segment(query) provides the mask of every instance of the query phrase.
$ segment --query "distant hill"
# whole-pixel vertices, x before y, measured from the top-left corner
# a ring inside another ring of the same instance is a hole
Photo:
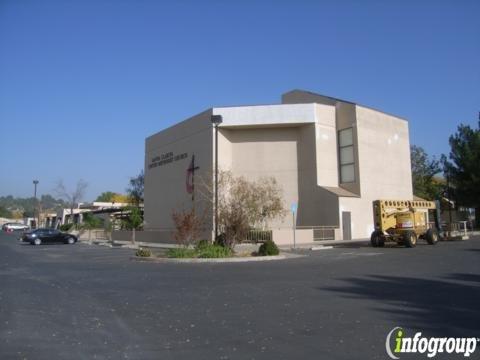
[[[24,214],[28,216],[32,216],[34,208],[36,203],[34,197],[26,198],[16,198],[10,195],[8,196],[0,197],[0,208],[2,213],[8,212],[12,214],[17,213]],[[63,200],[54,198],[50,195],[46,195],[42,195],[38,200],[43,211],[48,211],[50,210],[54,212],[59,209],[69,207]]]

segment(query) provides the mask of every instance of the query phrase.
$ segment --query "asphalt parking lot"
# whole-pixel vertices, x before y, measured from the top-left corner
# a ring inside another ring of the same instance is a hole
[[[399,325],[411,333],[419,331],[428,336],[480,336],[480,238],[456,242],[442,242],[435,246],[419,244],[415,249],[354,247],[318,251],[302,258],[270,262],[248,263],[200,264],[143,263],[129,260],[133,250],[109,248],[82,244],[30,246],[19,243],[16,235],[1,233],[0,241],[0,359],[386,359],[385,342],[387,332]],[[472,358],[480,358],[480,348]],[[459,354],[447,358],[465,358]]]

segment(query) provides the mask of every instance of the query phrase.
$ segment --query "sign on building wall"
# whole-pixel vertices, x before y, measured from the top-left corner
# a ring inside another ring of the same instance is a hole
[[[162,166],[184,159],[188,157],[188,153],[182,153],[175,155],[174,152],[167,152],[153,158],[148,166],[149,169],[151,169]]]
[[[186,189],[187,193],[192,194],[192,200],[193,198],[195,183],[195,173],[199,168],[199,167],[195,165],[195,155],[192,155],[191,161],[189,167],[187,168],[186,179]]]
[[[151,161],[148,167],[150,169],[152,169],[170,164],[177,161],[185,159],[188,157],[188,153],[184,153],[174,154],[174,152],[167,152],[162,154],[151,159]],[[194,200],[195,180],[195,173],[199,168],[195,162],[195,155],[193,154],[190,161],[189,165],[186,170],[186,191],[188,194],[192,194],[192,200]]]

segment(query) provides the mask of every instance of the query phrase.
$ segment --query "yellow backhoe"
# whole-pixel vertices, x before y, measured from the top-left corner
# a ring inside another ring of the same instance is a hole
[[[400,245],[404,245],[410,248],[416,246],[418,238],[426,240],[428,244],[433,245],[437,243],[439,239],[439,234],[437,229],[439,228],[439,216],[438,207],[435,202],[427,201],[405,200],[377,200],[373,202],[373,212],[375,229],[371,236],[371,245],[374,247],[383,247],[386,242],[395,242]],[[429,226],[429,220],[431,215],[433,215],[435,226]]]

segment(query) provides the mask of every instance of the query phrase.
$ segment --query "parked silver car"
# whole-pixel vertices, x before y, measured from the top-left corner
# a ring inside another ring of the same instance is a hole
[[[29,230],[29,226],[26,225],[21,223],[16,223],[10,222],[12,223],[6,223],[2,226],[2,230],[7,231],[8,231],[23,230],[21,231]]]

